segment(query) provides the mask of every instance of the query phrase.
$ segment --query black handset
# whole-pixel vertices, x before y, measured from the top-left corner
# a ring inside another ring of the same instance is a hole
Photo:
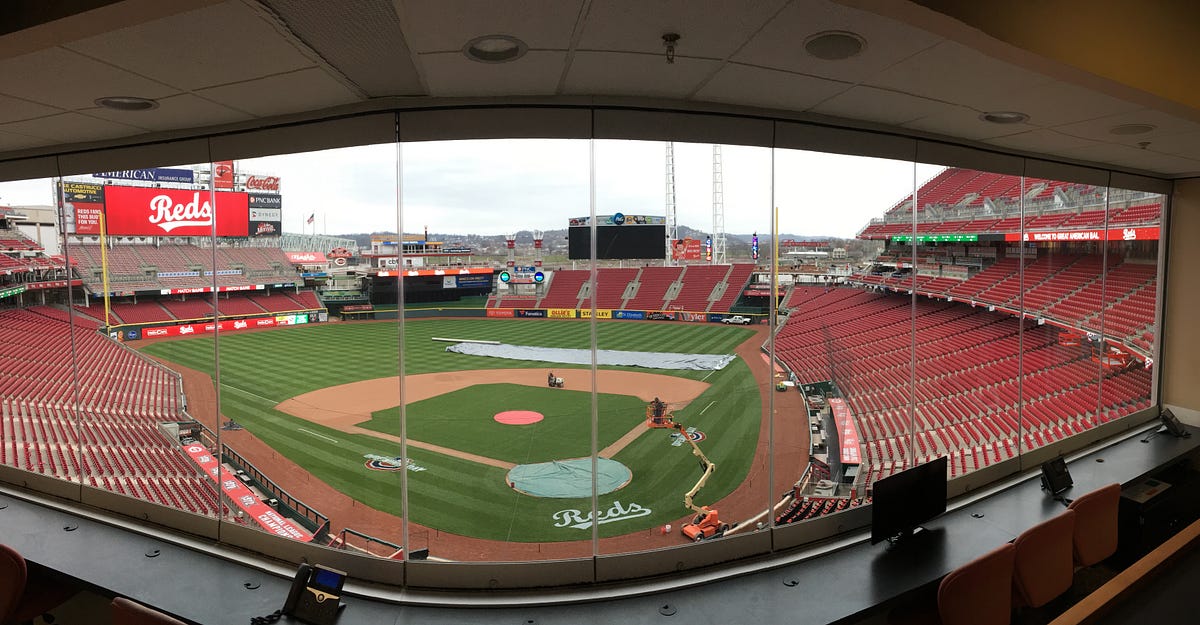
[[[295,575],[293,583],[290,588],[287,598],[281,612],[286,615],[291,615],[295,613],[296,607],[302,593],[306,591],[311,572],[311,567],[307,564],[301,563]]]

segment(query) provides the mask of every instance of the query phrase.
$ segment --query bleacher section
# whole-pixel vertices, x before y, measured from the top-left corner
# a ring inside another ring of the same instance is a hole
[[[859,232],[858,238],[877,239],[912,233],[914,211],[917,219],[917,232],[924,234],[964,233],[983,234],[1011,233],[1021,231],[1090,229],[1104,227],[1106,215],[1109,228],[1156,224],[1161,220],[1161,202],[1113,192],[1106,194],[1103,189],[1088,185],[1026,178],[1023,187],[1019,177],[949,167],[921,186],[916,195],[916,202],[911,194],[886,211],[883,217],[873,220]],[[1106,200],[1111,204],[1110,210],[1104,210]]]
[[[204,273],[213,271],[213,249],[187,245],[133,245],[122,244],[110,246],[107,255],[110,287],[122,291],[212,286],[213,277]],[[216,247],[217,285],[222,286],[240,286],[274,282],[293,282],[297,276],[282,250],[276,248],[246,248]],[[102,289],[102,260],[99,244],[84,244],[71,244],[68,250],[72,257],[77,259],[80,276],[94,293]]]
[[[731,269],[730,265],[688,265],[685,269],[680,278],[682,284],[676,297],[668,302],[668,307],[674,310],[697,312],[707,312],[710,304],[710,297],[718,283],[724,282]]]
[[[157,422],[182,420],[179,376],[96,332],[96,325],[75,315],[73,331],[67,312],[50,307],[0,311],[0,422],[3,443],[0,447],[0,463],[7,465],[116,492],[209,516],[217,514],[217,493],[210,480],[199,474],[195,465],[179,454],[157,428]],[[79,412],[74,411],[77,385]],[[76,353],[72,358],[72,331]]]
[[[754,270],[754,264],[735,264],[731,265],[690,265],[685,267],[599,268],[597,275],[598,284],[594,290],[597,308],[604,309],[680,310],[696,312],[728,312],[749,280]],[[558,270],[552,273],[545,295],[531,302],[529,296],[505,296],[489,298],[487,307],[516,308],[586,308],[591,306],[591,297],[578,297],[590,274],[588,270]],[[626,302],[624,297],[627,287],[632,282],[639,282],[638,294]],[[721,285],[724,290],[717,300],[710,302],[710,298]],[[672,299],[667,299],[673,289],[677,291]]]
[[[1149,406],[1150,373],[1141,367],[1107,372],[1089,357],[1085,347],[1059,345],[1055,328],[1020,321],[1010,315],[950,302],[916,299],[916,386],[910,378],[912,298],[845,288],[826,290],[797,288],[787,300],[792,312],[777,336],[776,351],[802,383],[833,379],[850,405],[860,428],[867,483],[907,467],[910,460],[920,463],[939,455],[949,455],[952,476],[972,471]],[[915,424],[909,428],[909,399],[915,400]]]
[[[582,287],[587,281],[590,275],[590,270],[558,270],[553,272],[551,281],[546,293],[537,306],[543,308],[558,308],[573,309],[578,308],[579,294]]]

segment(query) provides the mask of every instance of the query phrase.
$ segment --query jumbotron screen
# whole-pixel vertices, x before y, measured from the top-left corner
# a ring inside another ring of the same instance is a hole
[[[662,216],[627,216],[619,213],[611,216],[598,216],[596,231],[596,258],[604,260],[633,259],[662,259],[665,252],[666,230],[665,221]],[[569,255],[570,260],[585,260],[591,258],[591,230],[588,218],[570,219],[568,231]]]

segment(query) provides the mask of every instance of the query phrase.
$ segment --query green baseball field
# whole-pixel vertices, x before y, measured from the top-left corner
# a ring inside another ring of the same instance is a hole
[[[592,531],[568,510],[589,511],[592,499],[536,497],[513,490],[506,480],[509,466],[586,457],[591,453],[593,397],[588,391],[546,388],[545,379],[498,381],[509,370],[551,370],[576,385],[589,379],[590,370],[563,365],[449,353],[434,337],[498,341],[516,345],[586,349],[591,347],[591,325],[586,320],[424,319],[405,322],[402,344],[398,323],[373,322],[321,324],[222,336],[219,349],[221,413],[335,489],[373,508],[401,517],[401,462],[386,462],[400,457],[401,411],[398,399],[364,409],[355,384],[395,376],[402,362],[412,395],[430,395],[403,407],[409,447],[408,487],[409,519],[427,527],[484,539],[521,542],[567,541],[589,539]],[[682,499],[701,474],[690,446],[669,430],[644,428],[646,388],[625,392],[602,388],[595,398],[598,449],[619,449],[611,458],[628,467],[633,477],[620,489],[599,497],[600,509],[638,510],[636,514],[600,525],[600,536],[615,536],[665,524],[688,514]],[[709,385],[675,413],[675,420],[702,433],[699,446],[719,468],[696,498],[697,505],[711,504],[733,491],[746,477],[758,443],[762,405],[757,384],[747,364],[739,359],[718,372],[609,367],[604,369],[639,372],[658,385],[666,375]],[[606,321],[595,326],[599,349],[653,352],[732,354],[738,345],[754,337],[753,329],[717,325]],[[213,338],[197,337],[146,345],[144,352],[211,375],[214,369]],[[279,410],[279,404],[317,392],[337,405],[307,419]],[[499,423],[492,417],[507,410],[535,411],[544,419],[524,426]],[[454,373],[456,388],[443,392],[418,388],[429,375]],[[270,476],[272,467],[258,467]]]

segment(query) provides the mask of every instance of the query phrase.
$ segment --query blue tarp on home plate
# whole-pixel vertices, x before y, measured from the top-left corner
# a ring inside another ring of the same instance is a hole
[[[660,369],[693,370],[721,370],[735,359],[733,354],[698,354],[597,350],[596,355],[598,365],[630,366]],[[518,360],[584,365],[591,365],[591,350],[555,348],[502,344],[458,343],[445,348],[450,352]]]
[[[519,491],[533,496],[551,498],[573,498],[590,497],[592,486],[590,457],[566,460],[557,460],[543,463],[518,465],[509,470],[507,480],[511,487]],[[629,482],[632,476],[631,470],[620,462],[605,458],[597,458],[597,487],[599,496],[619,489]]]

